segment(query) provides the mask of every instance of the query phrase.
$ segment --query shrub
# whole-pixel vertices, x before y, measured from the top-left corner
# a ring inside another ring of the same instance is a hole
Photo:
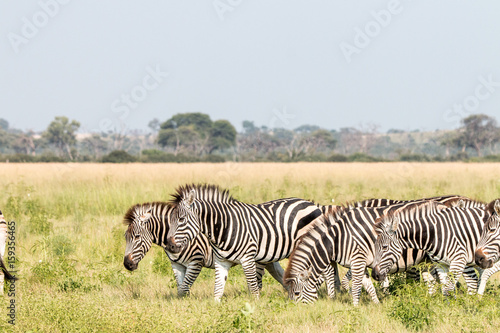
[[[411,162],[411,161],[422,162],[426,162],[430,160],[428,156],[421,154],[401,154],[399,158],[400,161]]]
[[[348,160],[347,156],[340,154],[331,154],[327,159],[327,161],[332,162],[347,162]]]
[[[349,156],[348,157],[348,161],[353,162],[377,162],[382,160],[371,156],[364,153],[355,153]]]
[[[75,248],[72,242],[69,238],[64,235],[57,235],[52,238],[50,242],[51,247],[54,254],[58,256],[65,256],[70,254],[74,252]]]
[[[204,162],[217,163],[222,163],[226,161],[224,157],[219,155],[208,155],[204,157],[202,161]]]
[[[115,150],[110,153],[102,158],[102,162],[107,163],[123,163],[136,162],[137,158],[136,157],[131,155],[125,151],[123,150]]]

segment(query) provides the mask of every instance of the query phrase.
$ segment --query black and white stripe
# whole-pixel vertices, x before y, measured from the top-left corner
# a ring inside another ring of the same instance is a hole
[[[139,263],[151,247],[153,243],[162,247],[170,260],[176,280],[178,289],[178,295],[182,296],[188,293],[192,285],[198,276],[203,267],[214,269],[214,260],[212,248],[207,238],[201,234],[196,237],[185,247],[180,252],[176,253],[168,251],[167,246],[167,236],[173,208],[169,203],[161,202],[154,202],[134,205],[127,212],[124,217],[124,223],[129,227],[125,233],[126,247],[124,258],[124,267],[132,271],[137,269]],[[262,277],[265,267],[276,280],[282,284],[283,270],[278,263],[271,263],[267,265],[257,265],[257,276],[259,288],[262,287]]]
[[[170,249],[178,252],[186,244],[201,233],[207,236],[214,250],[216,275],[215,296],[217,300],[222,296],[227,276],[228,267],[234,264],[241,264],[246,277],[249,290],[254,295],[259,296],[259,291],[257,285],[255,269],[256,264],[266,264],[276,262],[288,257],[306,226],[321,214],[321,210],[312,202],[297,198],[280,199],[260,204],[249,204],[237,201],[230,196],[227,190],[220,190],[217,186],[209,185],[188,185],[178,189],[173,202],[175,206],[174,217],[168,237]]]
[[[454,207],[447,207],[434,202],[428,202],[415,205],[391,214],[386,215],[377,222],[375,228],[378,235],[375,248],[375,260],[372,275],[375,279],[379,280],[384,278],[402,251],[408,248],[414,248],[426,251],[433,261],[440,262],[446,271],[450,272],[451,277],[443,288],[443,293],[447,294],[455,289],[455,284],[462,274],[466,265],[474,265],[474,251],[478,243],[483,226],[488,219],[490,215],[485,207],[472,208]]]
[[[490,216],[484,227],[479,241],[475,250],[475,263],[483,269],[492,268],[494,264],[498,262],[500,254],[500,200],[495,200],[488,205],[487,209],[490,215]]]
[[[461,201],[466,201],[471,199],[457,196],[447,196],[422,199],[418,201],[405,202],[384,207],[357,207],[357,204],[351,204],[343,209],[332,210],[314,223],[314,227],[304,236],[300,240],[290,259],[285,275],[285,283],[288,287],[290,298],[297,301],[310,302],[317,298],[318,277],[330,262],[334,261],[343,266],[350,268],[353,279],[352,284],[352,294],[354,306],[358,304],[362,283],[366,284],[365,269],[372,266],[374,254],[375,234],[373,227],[376,219],[382,215],[402,209],[417,202],[428,202],[428,199],[439,200],[451,206],[457,205]],[[424,251],[410,250],[396,258],[398,259],[391,268],[391,273],[404,271],[426,259],[427,257]],[[377,303],[378,299],[375,292],[371,299]]]

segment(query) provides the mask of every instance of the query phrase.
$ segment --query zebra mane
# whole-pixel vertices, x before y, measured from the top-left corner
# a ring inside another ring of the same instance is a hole
[[[439,210],[449,208],[454,206],[448,206],[435,201],[431,201],[419,202],[413,203],[409,205],[404,207],[388,213],[376,219],[374,227],[375,231],[383,229],[385,224],[389,223],[397,217],[400,221],[406,220],[410,220],[418,216],[426,216]]]
[[[221,189],[218,185],[208,184],[187,184],[183,186],[180,186],[176,189],[176,193],[172,195],[173,199],[169,203],[176,207],[193,189],[196,194],[196,198],[202,200],[207,201],[228,202],[235,201],[227,189]]]
[[[148,202],[144,203],[141,203],[131,206],[125,214],[123,220],[123,224],[127,225],[128,226],[132,224],[137,217],[139,217],[143,210],[155,207],[160,207],[158,208],[162,209],[167,206],[171,206],[171,204],[167,202]]]
[[[488,204],[484,202],[479,200],[473,199],[466,197],[456,197],[458,198],[451,199],[441,204],[448,206],[446,207],[460,207],[460,201],[464,201],[467,205],[475,207],[479,207],[483,206],[483,207],[487,205]]]

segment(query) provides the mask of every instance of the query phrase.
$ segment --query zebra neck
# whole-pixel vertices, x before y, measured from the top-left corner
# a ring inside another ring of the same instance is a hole
[[[168,227],[166,227],[166,225],[163,220],[162,216],[158,216],[158,217],[151,218],[151,221],[149,230],[152,236],[152,242],[160,246],[164,246],[167,242]]]
[[[423,250],[431,250],[434,243],[435,233],[435,227],[433,223],[426,222],[425,219],[418,218],[411,221],[406,221],[398,227],[398,237],[403,245],[407,248],[411,248]]]

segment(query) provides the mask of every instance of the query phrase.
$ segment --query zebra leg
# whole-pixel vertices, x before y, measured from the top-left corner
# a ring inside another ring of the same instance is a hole
[[[326,269],[323,273],[327,290],[328,296],[330,298],[334,298],[335,296],[335,287],[336,279],[338,279],[337,268],[337,264],[335,263],[331,263],[333,264],[328,265]]]
[[[186,271],[186,267],[178,263],[171,261],[172,266],[177,285],[178,292],[178,296],[183,296],[182,289],[181,289]]]
[[[382,283],[380,285],[382,289],[382,292],[385,294],[389,294],[389,288],[390,284],[387,276]],[[366,290],[366,287],[365,288]]]
[[[265,267],[272,277],[277,281],[286,289],[284,285],[283,279],[284,271],[279,262],[276,262],[272,263],[268,263]]]
[[[256,275],[256,263],[254,259],[252,258],[245,258],[241,260],[240,260],[247,282],[248,287],[251,294],[257,298],[259,297],[259,292],[257,280]]]
[[[483,295],[485,290],[486,284],[490,277],[497,272],[500,271],[500,261],[495,264],[492,268],[486,269],[481,273],[480,278],[480,284],[478,290],[478,295]]]
[[[340,292],[341,284],[339,274],[338,264],[336,262],[332,262],[331,264],[333,268],[335,277],[334,278],[334,287],[336,292]]]
[[[353,305],[358,307],[360,295],[361,289],[365,275],[366,267],[366,262],[361,257],[357,259],[352,259],[351,261],[352,287],[352,291]],[[375,299],[371,298],[375,303],[379,303],[378,299],[375,293]]]
[[[375,288],[371,279],[366,270],[365,269],[365,273],[363,277],[362,284],[362,285],[371,297],[373,302],[377,304],[379,303]]]
[[[202,267],[202,262],[200,261],[191,261],[188,265],[186,269],[182,283],[178,289],[178,296],[182,297],[189,293],[192,285],[198,276],[201,271]]]
[[[215,279],[214,294],[215,300],[219,302],[224,292],[225,284],[227,280],[229,268],[231,268],[233,264],[226,260],[216,257],[215,258]]]
[[[265,267],[264,265],[256,263],[256,274],[257,284],[260,291],[262,288],[262,280],[263,276],[265,273],[264,269]]]
[[[342,288],[346,291],[350,293],[351,293],[350,288],[350,282],[352,278],[352,274],[350,269],[349,269],[343,278],[341,284]]]
[[[427,271],[424,271],[420,274],[422,274],[422,278],[425,283],[426,283],[428,290],[428,294],[431,295],[435,293],[435,289],[436,281],[431,272]]]
[[[443,294],[446,296],[450,295],[451,292],[455,291],[455,288],[456,284],[460,278],[463,273],[465,266],[465,262],[466,262],[465,258],[460,258],[457,260],[452,262],[449,269],[449,278],[444,288],[444,290]]]
[[[478,277],[474,268],[472,267],[465,267],[463,274],[466,284],[467,284],[468,294],[471,295],[475,294],[477,292],[478,284]]]

